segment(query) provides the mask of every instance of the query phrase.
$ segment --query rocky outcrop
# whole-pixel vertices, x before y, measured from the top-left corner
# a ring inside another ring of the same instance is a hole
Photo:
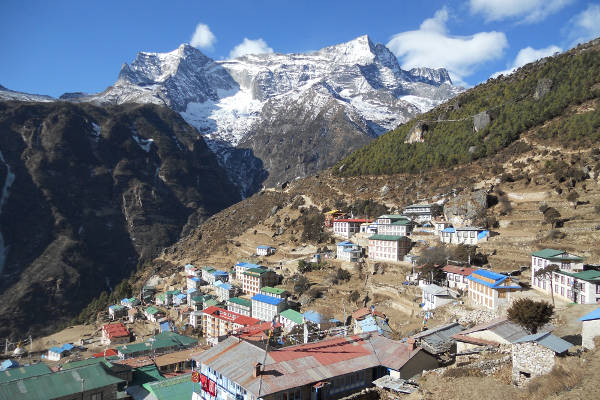
[[[414,143],[418,142],[420,143],[424,142],[424,136],[426,132],[427,134],[428,129],[428,125],[422,121],[418,121],[414,126],[409,132],[407,138],[405,139],[405,143]]]
[[[9,173],[14,175],[0,210],[1,231],[6,251],[0,286],[0,337],[30,333],[36,336],[52,331],[56,326],[67,323],[94,297],[104,290],[108,291],[131,273],[139,263],[153,258],[165,247],[176,241],[183,232],[191,230],[212,214],[239,200],[239,196],[198,132],[174,112],[165,107],[149,105],[98,107],[87,104],[77,105],[65,102],[43,103],[0,102],[0,150],[7,168],[0,169],[0,184],[7,181]]]
[[[490,115],[487,111],[483,111],[473,117],[473,128],[475,132],[478,132],[484,129],[489,125],[491,121],[491,117]]]
[[[538,100],[542,98],[550,92],[553,83],[551,79],[545,78],[541,78],[543,79],[538,80],[535,92],[534,93],[534,99]]]
[[[462,193],[448,201],[444,206],[444,213],[446,220],[447,220],[456,226],[471,226],[476,224],[483,214],[484,215],[487,209],[487,191],[482,189],[474,192]]]

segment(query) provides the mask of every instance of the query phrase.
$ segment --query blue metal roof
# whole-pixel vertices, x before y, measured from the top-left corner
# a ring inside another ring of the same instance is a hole
[[[477,235],[478,240],[480,240],[489,235],[489,231],[485,230],[481,232]]]
[[[274,247],[266,245],[260,245],[256,247],[258,248],[256,249],[269,249],[274,248]]]
[[[224,276],[222,275],[227,275],[229,274],[225,271],[215,270],[213,273],[213,275],[219,275]]]
[[[219,285],[217,285],[225,290],[231,290],[232,286],[230,284],[221,282],[222,283]],[[215,286],[217,286],[216,283]]]
[[[578,320],[583,321],[584,321],[600,319],[600,308],[598,308],[583,316]]]
[[[306,311],[303,315],[306,320],[318,324],[326,322],[328,322],[328,319],[324,317],[324,316],[317,312],[311,311]]]
[[[521,287],[517,285],[513,286],[501,286],[501,284],[503,282],[508,278],[508,276],[487,270],[483,269],[479,269],[474,272],[466,278],[472,281],[479,283],[491,288],[498,288],[498,287],[514,289],[518,289]],[[488,282],[473,276],[474,274],[490,279],[492,279],[496,282],[492,283]]]
[[[451,233],[455,233],[455,228],[451,227],[448,227],[444,229],[443,228],[442,232]]]
[[[355,244],[349,241],[344,241],[342,242],[337,243],[337,246],[352,246]]]
[[[259,293],[259,294],[254,295],[251,299],[257,301],[273,305],[277,305],[284,301],[283,300],[283,299],[275,297],[264,295]]]
[[[519,339],[514,342],[515,343],[535,342],[557,353],[562,353],[566,351],[574,345],[554,335],[549,332],[545,332],[526,336]]]
[[[260,268],[261,266],[256,264],[244,262],[240,262],[235,265],[238,267],[240,267],[248,269],[255,268]]]
[[[369,314],[365,319],[358,321],[359,326],[360,325],[362,332],[366,333],[367,332],[379,332],[377,333],[391,332],[391,328],[389,326],[386,321],[381,318],[376,318]]]

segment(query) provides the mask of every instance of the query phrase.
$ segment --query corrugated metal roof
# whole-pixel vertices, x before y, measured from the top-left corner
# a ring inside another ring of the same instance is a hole
[[[272,305],[277,305],[284,301],[283,299],[276,297],[266,295],[258,293],[251,298],[251,300],[260,302]]]
[[[199,394],[201,393],[201,384],[194,384],[191,379],[191,373],[179,376],[154,382],[144,383],[142,386],[158,400],[189,400],[192,396],[192,392],[194,391]]]
[[[401,240],[406,237],[405,236],[393,235],[385,235],[375,234],[377,235],[373,235],[368,238],[370,240],[374,240],[393,241],[397,241]]]
[[[280,316],[284,317],[296,323],[297,324],[302,324],[303,322],[303,315],[300,313],[292,309],[287,309],[280,313]]]
[[[47,365],[43,363],[39,363],[34,365],[11,368],[5,370],[0,372],[0,384],[12,381],[45,374],[52,372]]]
[[[550,258],[565,253],[565,251],[563,250],[558,250],[546,248],[532,253],[531,255],[534,256],[542,258]]]
[[[583,316],[578,320],[583,321],[584,321],[600,319],[600,308],[597,308],[597,309]]]
[[[515,343],[535,342],[557,353],[563,353],[573,346],[572,344],[554,335],[549,332],[545,332],[526,336],[519,339],[514,342]]]

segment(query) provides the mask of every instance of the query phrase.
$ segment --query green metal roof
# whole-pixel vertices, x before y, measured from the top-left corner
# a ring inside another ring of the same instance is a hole
[[[166,294],[169,295],[175,296],[176,295],[181,294],[181,291],[179,290],[172,290],[170,291],[166,291]]]
[[[197,344],[197,340],[193,338],[181,335],[170,331],[166,332],[163,332],[153,337],[154,341],[147,341],[140,343],[129,344],[122,346],[116,348],[118,352],[125,355],[137,353],[154,350],[159,350],[164,348],[181,346],[182,347],[189,347]]]
[[[556,273],[562,274],[582,280],[589,281],[600,281],[600,271],[592,270],[588,270],[586,271],[579,272],[575,273],[572,273],[564,271],[556,271]]]
[[[131,386],[141,386],[146,383],[158,381],[165,379],[154,364],[143,366],[134,369],[132,381]]]
[[[262,293],[263,292],[264,292],[277,295],[281,295],[285,293],[287,291],[283,289],[266,286],[260,289]]]
[[[47,365],[43,363],[39,363],[29,366],[24,366],[16,368],[10,368],[4,371],[0,371],[0,384],[11,381],[46,374],[52,372]]]
[[[385,214],[387,215],[382,215],[377,218],[379,219],[383,219],[381,218],[390,219],[408,219],[407,217],[399,214]]]
[[[152,306],[150,306],[146,308],[146,312],[151,315],[153,315],[161,311],[157,308]]]
[[[250,300],[245,299],[237,297],[232,297],[234,298],[229,298],[229,300],[228,301],[242,306],[250,308],[252,304]]]
[[[555,257],[558,255],[565,253],[565,251],[546,248],[532,253],[531,255],[534,256],[542,258],[550,258]]]
[[[81,393],[83,387],[85,391],[99,389],[111,385],[124,383],[125,382],[121,379],[109,374],[107,370],[100,363],[87,366],[56,372],[0,384],[0,399],[23,400],[43,400],[66,397],[76,395]]]
[[[373,235],[368,238],[370,240],[376,240],[393,241],[397,241],[403,239],[401,238],[405,238],[405,236],[391,235],[383,235],[375,234],[377,235]]]
[[[116,356],[111,356],[106,358],[104,357],[91,358],[83,360],[75,361],[68,362],[62,365],[62,370],[77,368],[84,366],[103,363],[104,365],[109,366],[111,360],[120,359]]]
[[[216,269],[212,267],[208,266],[206,266],[201,269],[208,272],[212,272],[217,270]]]
[[[303,324],[303,315],[300,313],[292,309],[287,309],[280,313],[280,316],[284,317],[298,324]]]
[[[203,302],[204,308],[205,308],[219,304],[217,303],[219,302],[215,299],[211,299],[213,298],[206,300]]]
[[[186,374],[180,376],[155,382],[147,383],[143,384],[143,387],[149,392],[156,397],[157,400],[189,400],[192,396],[192,392],[195,390],[199,395],[201,391],[201,384],[194,384],[191,379],[191,374]]]
[[[244,274],[252,276],[261,275],[268,271],[268,269],[263,267],[259,268],[251,268],[242,273]]]
[[[392,221],[390,225],[409,225],[412,223],[407,219],[401,219],[393,222]]]

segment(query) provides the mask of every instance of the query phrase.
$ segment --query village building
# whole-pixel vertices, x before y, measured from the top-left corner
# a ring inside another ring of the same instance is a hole
[[[448,288],[444,288],[434,284],[419,284],[422,291],[422,300],[421,304],[424,311],[429,311],[442,306],[449,303],[453,302],[456,298],[458,294],[451,292]]]
[[[120,304],[125,307],[129,309],[131,309],[131,308],[139,305],[140,303],[140,301],[134,297],[130,298],[125,298],[121,300]]]
[[[233,268],[236,280],[242,280],[242,276],[244,272],[248,271],[249,269],[258,268],[264,268],[264,267],[257,264],[244,262],[238,262]]]
[[[380,321],[387,321],[386,315],[380,312],[375,310],[374,306],[369,307],[364,307],[357,310],[352,313],[353,329],[354,334],[364,333],[363,329],[367,327],[375,325],[378,327],[382,325]],[[380,330],[376,328],[375,330]]]
[[[264,287],[260,289],[260,293],[264,295],[278,298],[286,300],[289,297],[290,293],[286,290],[284,289],[267,286]]]
[[[451,288],[462,290],[463,292],[468,290],[468,276],[472,274],[475,270],[475,268],[465,267],[453,265],[447,265],[442,268],[442,271],[446,274],[446,278],[447,286]]]
[[[127,315],[127,308],[124,306],[115,304],[108,307],[108,311],[110,319],[113,320],[117,320],[121,319]]]
[[[431,221],[438,213],[436,205],[426,204],[413,204],[415,205],[410,205],[404,208],[403,215],[407,217],[416,222],[421,223]]]
[[[431,221],[434,228],[434,233],[436,236],[440,236],[442,231],[447,228],[452,227],[452,223],[448,221],[444,220],[435,219]]]
[[[479,305],[487,308],[493,310],[497,309],[501,305],[510,303],[510,293],[522,289],[519,285],[513,282],[512,277],[483,269],[478,269],[468,276],[469,284],[468,297],[473,304]]]
[[[106,324],[102,326],[102,331],[101,344],[106,345],[115,344],[119,344],[128,343],[130,340],[130,333],[123,323],[119,322],[120,323]]]
[[[412,336],[415,341],[417,346],[421,346],[425,350],[432,354],[437,355],[445,353],[456,353],[456,342],[453,336],[463,331],[464,327],[457,322],[453,322],[422,331]]]
[[[274,320],[276,316],[286,308],[287,303],[285,299],[259,293],[254,295],[251,299],[252,303],[252,317],[264,321],[270,321]]]
[[[378,313],[370,313],[362,318],[354,321],[353,330],[354,334],[367,333],[377,333],[385,336],[386,337],[391,337],[392,330],[385,315]]]
[[[347,214],[339,210],[335,209],[324,213],[324,227],[329,228],[333,227],[333,224],[334,220],[339,219],[346,218]]]
[[[581,304],[596,304],[600,303],[600,271],[594,270],[586,270],[579,272],[558,271],[553,273],[553,280],[552,285],[554,292],[554,296],[570,302]],[[550,281],[546,287],[550,288]]]
[[[345,241],[337,243],[337,251],[336,255],[339,260],[350,262],[358,262],[362,254],[362,250],[360,246],[349,241]]]
[[[372,385],[372,381],[388,373],[399,378],[408,379],[420,374],[423,370],[436,368],[438,364],[435,358],[413,344],[407,344],[391,340],[376,334],[342,337],[311,343],[298,345],[267,351],[262,347],[238,338],[231,337],[209,350],[194,358],[200,367],[201,379],[207,381],[206,390],[202,390],[201,399],[232,397],[236,398],[273,400],[290,399],[306,400],[313,399],[336,399],[350,395]]]
[[[154,363],[161,374],[166,374],[164,373],[182,372],[187,371],[192,369],[192,364],[193,356],[201,354],[204,350],[201,348],[196,347],[187,349],[164,354],[156,357]]]
[[[531,286],[535,289],[541,290],[550,293],[550,286],[549,277],[535,276],[537,271],[551,265],[557,265],[559,270],[572,273],[580,272],[584,270],[583,258],[574,254],[569,253],[563,250],[558,250],[546,248],[532,253],[531,256]],[[571,298],[571,296],[566,295],[566,290],[562,290],[565,294],[561,296]]]
[[[304,324],[304,318],[302,314],[295,310],[291,309],[286,309],[280,313],[280,317],[279,320],[285,332],[289,332],[296,326]]]
[[[52,372],[49,367],[45,363],[41,362],[35,363],[37,364],[19,366],[17,362],[11,360],[12,367],[6,368],[0,371],[0,385],[12,381],[16,381],[32,377],[48,374]],[[5,360],[2,365],[4,365],[9,360]]]
[[[226,302],[230,297],[234,297],[238,294],[239,288],[236,287],[229,283],[225,283],[220,281],[216,281],[214,285],[216,295],[219,301]]]
[[[181,293],[180,291],[180,293],[173,295],[173,306],[178,307],[184,304],[186,304],[187,300],[187,294]]]
[[[378,235],[369,236],[368,255],[370,259],[375,260],[393,262],[401,261],[406,254],[410,251],[411,245],[411,240],[405,236],[383,235],[376,234]]]
[[[244,327],[259,324],[260,320],[232,312],[215,306],[211,306],[202,311],[201,318],[201,323],[203,335],[207,338],[207,342],[213,345],[217,343],[224,337],[231,334]],[[192,323],[192,325],[197,326]]]
[[[447,227],[440,232],[440,241],[444,243],[453,244],[476,245],[481,242],[484,242],[488,240],[490,234],[488,230],[478,227],[463,227],[459,228]]]
[[[157,308],[152,306],[148,306],[144,311],[144,315],[146,319],[152,322],[156,322],[161,319],[165,317],[165,312]]]
[[[258,245],[256,249],[256,254],[260,256],[269,256],[274,254],[277,248],[265,245]]]
[[[193,275],[188,275],[186,281],[186,286],[188,290],[191,289],[199,289],[202,285],[202,279],[198,277]]]
[[[582,321],[582,346],[587,349],[594,349],[595,347],[594,339],[600,336],[600,308],[598,308],[593,311],[581,317],[578,321]]]
[[[197,339],[175,333],[176,332],[167,331],[158,334],[140,343],[133,343],[124,345],[116,348],[118,356],[121,360],[145,356],[152,356],[190,348],[198,345]]]
[[[72,351],[75,347],[71,343],[67,343],[60,347],[55,346],[50,348],[47,353],[46,358],[51,361],[58,361],[67,356],[70,355]]]
[[[378,225],[375,223],[362,223],[360,226],[360,233],[368,234],[370,235],[379,233],[377,231]]]
[[[511,346],[512,364],[512,382],[517,385],[522,385],[528,382],[532,378],[550,373],[554,366],[556,356],[564,356],[572,345],[572,344],[548,332],[544,332],[525,336],[516,340]]]
[[[250,317],[252,316],[252,301],[244,298],[236,297],[232,297],[227,302],[227,310],[239,314]]]
[[[21,400],[44,399],[81,399],[92,400],[126,398],[124,390],[126,382],[122,379],[112,374],[109,368],[101,363],[95,363],[77,368],[61,370],[28,377],[19,378],[0,383],[0,397],[4,399]]]
[[[521,338],[529,335],[529,332],[522,327],[510,321],[506,318],[499,318],[486,323],[477,325],[469,329],[464,330],[459,333],[453,335],[453,339],[457,341],[457,353],[463,353],[478,347],[492,347],[507,346],[513,343],[517,340]],[[552,328],[549,326],[540,327],[540,332],[548,332]]]
[[[194,276],[198,276],[199,272],[198,270],[194,265],[190,264],[186,264],[184,267],[184,272],[187,276],[191,275]]]
[[[279,282],[279,277],[275,272],[264,267],[260,267],[258,268],[251,268],[242,273],[241,277],[242,289],[248,295],[252,296],[260,292],[260,289],[266,286],[276,286]]]
[[[368,223],[372,222],[372,220],[364,219],[351,218],[349,219],[340,219],[333,221],[333,234],[347,239],[353,235],[360,232],[360,228],[361,224]]]
[[[383,215],[378,217],[376,221],[377,227],[377,234],[382,235],[409,236],[413,228],[413,222],[408,218],[402,215]]]

